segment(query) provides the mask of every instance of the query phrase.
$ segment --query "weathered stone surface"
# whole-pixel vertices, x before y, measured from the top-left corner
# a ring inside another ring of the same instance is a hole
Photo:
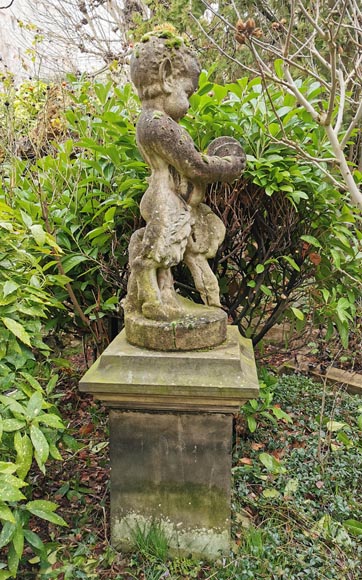
[[[124,331],[115,339],[83,377],[80,382],[80,390],[91,393],[109,406],[127,409],[144,409],[194,410],[216,412],[235,412],[245,400],[258,397],[258,382],[252,344],[250,340],[241,337],[237,328],[228,326],[227,331],[227,338],[224,343],[212,349],[184,352],[162,352],[139,348],[128,343]]]
[[[126,339],[124,331],[116,338],[81,380],[80,387],[82,391],[91,393],[110,407],[111,497],[111,527],[112,543],[119,549],[131,547],[137,529],[145,530],[154,523],[159,524],[166,536],[171,552],[211,559],[228,552],[230,540],[230,504],[232,415],[247,399],[258,397],[258,383],[251,341],[241,337],[236,327],[227,327],[227,339],[216,348],[193,351],[153,351],[131,345]]]
[[[111,444],[111,527],[112,543],[115,547],[124,548],[132,546],[137,528],[146,529],[154,522],[158,523],[165,533],[171,552],[199,557],[214,558],[229,551],[230,533],[230,510],[232,416],[219,414],[163,413],[122,412],[113,410],[110,414]]]
[[[129,313],[125,320],[125,328],[127,339],[131,344],[144,348],[165,351],[183,351],[207,348],[217,346],[226,340],[227,316],[225,312],[219,308],[213,307],[206,307],[178,297],[178,302],[182,306],[183,313],[179,318],[171,322],[152,320],[146,318],[138,312]]]
[[[239,143],[231,137],[216,139],[209,147],[207,156],[197,151],[191,137],[179,122],[189,108],[189,98],[197,87],[200,67],[194,52],[184,44],[183,39],[176,36],[167,29],[146,35],[135,49],[131,62],[131,76],[141,99],[142,111],[137,124],[137,142],[141,153],[151,170],[148,188],[141,201],[140,211],[147,225],[133,234],[129,248],[129,262],[131,270],[126,298],[123,304],[125,312],[126,333],[132,343],[155,349],[153,326],[145,324],[147,328],[141,342],[139,330],[143,320],[170,322],[182,320],[189,316],[186,304],[180,301],[175,291],[171,269],[183,260],[189,269],[202,299],[206,307],[220,307],[219,286],[216,278],[207,261],[214,257],[225,236],[225,228],[222,222],[204,202],[206,185],[215,181],[230,182],[239,177],[245,167],[245,155]],[[185,349],[186,327],[182,322],[181,327],[185,340],[179,340],[180,349]],[[198,347],[213,346],[208,337]],[[200,326],[207,335],[211,328],[201,322]],[[204,315],[193,313],[193,322]],[[161,326],[162,333],[167,335],[167,325]],[[194,342],[194,333],[190,332],[190,343]],[[220,342],[218,332],[215,344]],[[137,331],[133,328],[137,319]]]

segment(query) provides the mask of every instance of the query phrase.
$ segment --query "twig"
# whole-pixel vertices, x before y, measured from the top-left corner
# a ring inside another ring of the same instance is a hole
[[[13,4],[15,0],[11,0],[9,4],[6,6],[0,6],[0,9],[6,9],[10,8]]]
[[[325,32],[322,30],[318,24],[318,18],[314,19],[312,18],[307,10],[304,6],[302,1],[299,1],[299,6],[305,17],[309,22],[316,30],[321,37],[325,40],[327,40],[327,36]]]
[[[337,87],[336,86],[337,81],[336,80],[336,71],[337,51],[335,43],[332,39],[330,42],[330,53],[331,75],[331,86],[329,99],[328,108],[327,112],[323,120],[323,125],[330,125],[334,108]]]
[[[290,19],[284,48],[283,52],[283,56],[286,57],[289,53],[290,44],[294,22],[295,8],[295,1],[293,0],[291,2],[290,15]]]
[[[334,129],[335,133],[338,134],[340,130],[343,118],[345,105],[345,93],[346,83],[345,85],[343,74],[341,69],[339,67],[338,72],[340,91],[340,97],[339,102],[338,113],[336,123]]]
[[[230,55],[225,52],[209,34],[208,34],[199,21],[190,11],[189,15],[195,22],[199,27],[208,40],[215,46],[217,50],[227,58],[233,62],[237,64],[249,72],[254,75],[255,75],[259,74],[257,70],[253,69],[242,63]]]
[[[209,10],[216,16],[221,20],[230,28],[234,30],[234,32],[237,32],[237,28],[233,25],[226,19],[220,14],[210,5],[205,0],[201,0],[201,1],[208,10]]]
[[[362,117],[362,99],[361,101],[358,108],[356,113],[347,130],[340,144],[341,149],[343,150],[348,141],[350,137],[352,132],[358,124]]]

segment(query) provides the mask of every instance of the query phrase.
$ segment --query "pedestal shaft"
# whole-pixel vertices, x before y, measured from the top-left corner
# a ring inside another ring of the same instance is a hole
[[[229,549],[230,523],[231,449],[232,431],[232,416],[219,414],[163,413],[149,413],[110,411],[112,473],[111,471],[111,519],[112,543],[117,547],[130,547],[139,532],[150,528],[152,522],[161,527],[171,551],[180,554],[214,558]]]

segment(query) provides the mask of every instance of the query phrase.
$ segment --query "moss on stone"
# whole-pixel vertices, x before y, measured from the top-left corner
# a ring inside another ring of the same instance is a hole
[[[229,526],[230,511],[229,496],[222,490],[207,484],[199,484],[183,482],[178,483],[174,482],[153,484],[143,482],[139,487],[135,481],[131,490],[122,491],[126,506],[134,504],[139,512],[152,517],[156,505],[158,514],[167,513],[168,517],[175,520],[181,518],[185,528],[194,523],[195,514],[204,527],[221,529]]]
[[[141,42],[145,43],[154,38],[158,38],[163,39],[168,41],[165,44],[167,47],[179,49],[184,43],[183,38],[177,35],[176,30],[171,24],[165,23],[161,25],[154,28],[155,29],[145,34],[141,37]]]

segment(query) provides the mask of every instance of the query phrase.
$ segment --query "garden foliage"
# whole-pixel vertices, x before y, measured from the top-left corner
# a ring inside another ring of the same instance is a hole
[[[348,340],[348,330],[354,319],[361,285],[359,262],[361,255],[360,217],[346,199],[325,177],[323,165],[298,159],[294,151],[278,141],[280,134],[304,145],[311,157],[330,157],[330,149],[322,130],[303,109],[298,107],[294,96],[278,87],[268,86],[273,105],[265,97],[261,79],[245,79],[223,86],[211,82],[208,74],[202,73],[198,92],[191,98],[191,109],[183,122],[201,150],[205,150],[212,139],[221,135],[232,135],[242,142],[248,156],[248,165],[244,177],[230,186],[216,184],[209,189],[209,201],[227,227],[227,236],[212,266],[219,276],[224,307],[243,333],[257,343],[275,323],[286,316],[300,329],[312,315],[315,322],[327,327],[328,337],[337,329],[346,347]],[[135,145],[135,123],[139,108],[138,101],[128,84],[124,88],[72,78],[69,85],[70,107],[58,114],[67,118],[68,130],[56,153],[27,161],[10,157],[11,170],[5,170],[5,198],[12,207],[21,207],[28,212],[33,222],[55,238],[62,251],[60,256],[45,256],[42,263],[49,273],[69,276],[68,285],[54,293],[68,311],[54,313],[51,324],[56,328],[62,327],[74,317],[91,331],[100,350],[107,341],[107,319],[122,316],[119,304],[126,291],[127,273],[127,248],[130,235],[139,224],[138,202],[146,186],[147,169]],[[198,299],[186,269],[180,266],[175,275],[181,291]],[[312,103],[319,99],[321,89],[318,84],[300,80],[301,89]]]
[[[53,251],[60,251],[54,239],[43,230],[40,224],[34,224],[26,211],[12,208],[0,201],[0,450],[1,454],[0,469],[0,519],[2,526],[0,537],[0,548],[7,547],[7,564],[0,565],[0,579],[5,580],[10,577],[15,577],[25,541],[36,550],[41,550],[43,545],[39,536],[29,528],[29,519],[35,516],[63,526],[65,521],[55,513],[57,505],[51,501],[32,499],[32,488],[28,475],[34,460],[41,471],[45,474],[47,458],[62,459],[56,445],[65,427],[51,399],[51,395],[57,381],[57,374],[49,377],[42,371],[42,379],[37,380],[40,360],[46,366],[50,348],[43,341],[42,323],[48,316],[49,308],[62,308],[51,292],[56,287],[60,288],[64,281],[61,276],[46,274],[41,265],[42,260]]]
[[[96,350],[101,351],[108,341],[110,320],[123,318],[119,304],[125,294],[127,282],[127,249],[130,236],[141,223],[137,205],[147,185],[148,170],[135,145],[135,124],[140,105],[129,84],[120,89],[112,83],[70,78],[67,89],[70,104],[49,118],[52,128],[61,127],[58,142],[48,143],[49,138],[24,159],[17,155],[17,144],[25,128],[36,128],[39,100],[46,102],[46,89],[28,92],[27,108],[16,103],[21,91],[4,93],[0,113],[4,122],[1,156],[0,223],[0,442],[2,460],[0,464],[0,548],[5,548],[8,559],[7,567],[0,568],[0,580],[15,576],[25,540],[36,550],[42,550],[41,540],[29,528],[30,517],[37,516],[56,524],[63,524],[52,501],[32,499],[32,486],[28,476],[31,465],[45,473],[48,458],[61,459],[56,445],[65,428],[54,405],[52,394],[57,378],[50,376],[49,349],[43,339],[49,331],[56,335],[69,328],[91,334]],[[360,267],[361,253],[360,215],[347,202],[344,195],[326,180],[322,165],[298,159],[294,151],[278,141],[280,132],[294,141],[301,141],[312,158],[331,155],[322,131],[305,111],[298,107],[293,96],[269,85],[272,104],[264,97],[261,79],[243,79],[225,86],[216,84],[203,72],[198,92],[191,98],[191,108],[183,123],[203,152],[214,137],[230,134],[242,142],[249,160],[245,175],[232,185],[213,185],[208,192],[208,201],[226,224],[227,236],[212,265],[219,277],[223,306],[242,333],[259,343],[269,328],[286,316],[299,330],[310,320],[326,328],[327,340],[337,328],[345,347],[356,315],[361,285]],[[263,399],[247,406],[249,429],[254,432],[261,417],[269,421],[284,418],[267,390]],[[181,292],[199,301],[186,267],[179,266],[174,274]],[[316,83],[300,82],[301,89],[312,103],[319,98],[320,88]],[[263,464],[268,469],[268,457]]]

